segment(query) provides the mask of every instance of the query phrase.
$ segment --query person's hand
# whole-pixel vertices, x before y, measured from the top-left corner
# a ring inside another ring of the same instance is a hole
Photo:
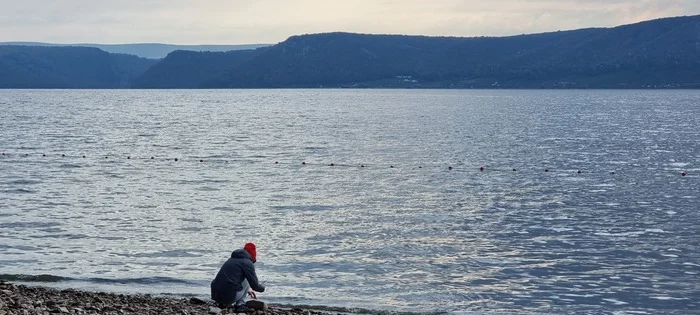
[[[257,299],[255,292],[253,290],[249,290],[247,294],[253,299]]]

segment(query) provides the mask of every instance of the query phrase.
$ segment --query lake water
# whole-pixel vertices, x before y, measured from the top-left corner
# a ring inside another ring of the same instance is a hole
[[[429,90],[245,90],[199,91],[0,90],[0,278],[53,286],[93,290],[209,297],[209,282],[231,251],[252,240],[258,244],[258,273],[270,289],[258,297],[273,303],[412,312],[446,312],[454,314],[700,314],[700,91],[463,91]]]

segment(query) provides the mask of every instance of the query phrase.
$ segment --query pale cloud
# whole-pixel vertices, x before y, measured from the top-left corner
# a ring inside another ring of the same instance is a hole
[[[221,44],[274,43],[296,34],[338,31],[369,33],[438,35],[453,36],[507,35],[591,27],[606,27],[662,17],[700,14],[700,0],[449,0],[246,0],[130,0],[110,1],[88,0],[0,0],[0,41],[43,41],[69,43],[84,42],[114,43],[137,42],[163,42],[183,44]]]

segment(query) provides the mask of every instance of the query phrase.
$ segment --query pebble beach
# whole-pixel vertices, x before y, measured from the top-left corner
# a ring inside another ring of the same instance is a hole
[[[140,315],[159,314],[188,315],[208,314],[237,314],[232,310],[218,308],[210,301],[193,298],[180,298],[160,297],[149,295],[135,295],[80,291],[71,289],[61,290],[50,288],[29,286],[4,282],[0,282],[0,315],[24,315],[73,314],[90,314],[113,315],[138,314]],[[293,308],[284,308],[265,305],[263,310],[255,310],[255,315],[329,315],[333,313]]]

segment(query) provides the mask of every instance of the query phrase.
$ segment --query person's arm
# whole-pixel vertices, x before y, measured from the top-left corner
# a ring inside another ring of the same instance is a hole
[[[251,262],[252,263],[247,263],[243,265],[243,273],[246,279],[247,279],[250,286],[254,291],[260,292],[264,292],[265,290],[265,286],[259,283],[259,282],[253,263]]]

